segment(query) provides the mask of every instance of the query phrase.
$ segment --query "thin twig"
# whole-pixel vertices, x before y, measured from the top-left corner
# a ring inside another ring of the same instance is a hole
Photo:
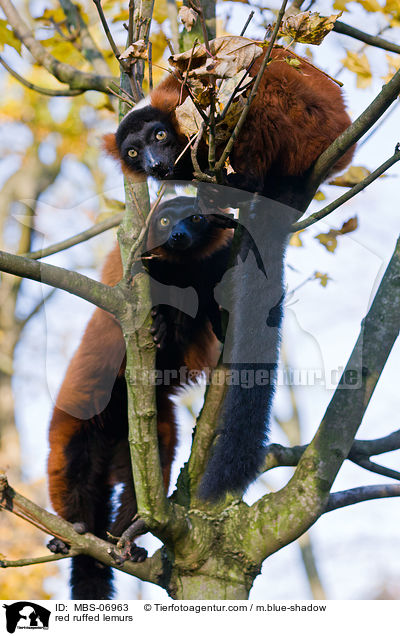
[[[133,43],[134,21],[134,0],[129,0],[129,10],[128,31],[128,46],[129,46]]]
[[[240,34],[241,37],[243,37],[245,32],[255,13],[254,9],[253,11],[251,11],[245,24]]]
[[[104,221],[94,225],[86,230],[75,235],[69,238],[37,251],[24,254],[23,256],[33,259],[40,259],[45,257],[62,251],[78,244],[86,241],[93,237],[98,235],[120,224],[124,216],[123,212],[116,214]]]
[[[306,228],[329,215],[331,213],[364,189],[379,177],[393,165],[400,160],[400,145],[397,144],[394,154],[374,171],[340,197],[323,208],[303,220],[298,222],[292,226],[292,233]]]
[[[126,97],[122,96],[112,89],[110,87],[109,92],[115,96],[121,101],[125,103],[126,103],[132,107],[132,105],[135,105],[135,102],[132,101],[132,99],[127,99]]]
[[[354,463],[363,468],[371,472],[395,479],[400,481],[400,472],[373,462],[366,458],[353,454],[350,459]]]
[[[386,485],[374,485],[354,488],[349,490],[332,493],[329,498],[325,511],[326,512],[365,501],[374,499],[396,497],[400,496],[400,484],[388,484]]]
[[[126,98],[126,99],[130,101],[132,105],[132,107],[136,105],[136,102],[133,100],[132,95],[121,86],[115,82],[112,82],[111,85],[115,86]]]
[[[40,87],[27,80],[20,75],[8,65],[6,61],[0,56],[0,64],[19,82],[26,87],[35,91],[41,94],[52,97],[56,96],[63,97],[70,97],[82,94],[84,91],[84,89],[49,89],[42,87]]]
[[[157,197],[150,210],[137,238],[132,245],[129,251],[128,257],[127,257],[124,269],[124,279],[127,285],[130,284],[132,277],[132,272],[133,266],[137,259],[137,253],[139,248],[140,248],[153,216],[165,192],[166,185],[162,184],[158,192]]]
[[[29,565],[39,564],[52,562],[73,557],[80,552],[71,550],[66,554],[53,554],[46,556],[34,558],[29,558],[12,561],[4,559],[0,559],[0,568],[6,568],[21,567]],[[47,533],[46,529],[42,530]]]
[[[378,36],[374,36],[364,32],[356,28],[346,24],[340,21],[336,21],[332,30],[338,33],[352,37],[367,44],[378,48],[396,53],[400,53],[400,45],[393,43]]]
[[[200,128],[199,130],[196,134],[192,136],[187,144],[177,158],[174,163],[174,166],[176,166],[189,147],[190,147],[195,139],[197,139],[200,133]]]
[[[111,33],[101,5],[101,0],[93,0],[98,12],[105,34],[112,50],[116,58],[121,66],[124,67],[124,63],[119,59],[121,54],[113,38]]]
[[[152,63],[152,44],[153,43],[149,42],[148,49],[148,63],[149,83],[149,90],[151,91],[153,88],[153,82]]]
[[[201,4],[197,5],[198,4],[193,1],[195,0],[189,0],[189,3],[192,9],[198,14],[200,21],[201,26],[202,28],[204,44],[208,52],[210,51],[209,42],[206,23],[204,13]]]

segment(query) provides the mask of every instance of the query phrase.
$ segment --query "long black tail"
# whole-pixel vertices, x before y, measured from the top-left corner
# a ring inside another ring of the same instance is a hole
[[[239,265],[230,270],[226,276],[232,280],[232,294],[221,288],[216,290],[217,301],[230,311],[223,356],[224,363],[229,369],[230,383],[220,417],[216,441],[199,490],[200,497],[207,500],[217,500],[229,492],[243,492],[256,477],[262,465],[265,455],[269,419],[276,380],[276,374],[279,351],[279,334],[282,317],[282,308],[284,296],[283,275],[284,258],[288,235],[292,222],[298,215],[294,210],[279,203],[259,197],[248,206],[247,214],[243,216],[241,206],[240,217],[248,231],[243,233],[239,254]],[[255,243],[264,265],[264,272],[260,268],[249,239]]]
[[[88,556],[84,555],[73,557],[70,581],[71,589],[71,598],[76,600],[81,599],[112,599],[114,591],[112,581],[113,576],[111,568]]]

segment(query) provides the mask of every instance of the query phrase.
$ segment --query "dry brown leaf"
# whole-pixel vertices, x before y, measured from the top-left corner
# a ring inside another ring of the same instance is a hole
[[[119,59],[124,60],[134,60],[139,59],[148,60],[148,53],[146,45],[144,40],[138,40],[132,44],[120,55]]]
[[[288,36],[297,42],[319,45],[330,31],[332,30],[336,21],[342,14],[342,12],[336,15],[322,16],[316,12],[305,11],[297,14],[288,16],[282,23],[279,34]]]
[[[184,26],[189,33],[197,20],[198,15],[193,9],[183,5],[179,11],[178,16]]]
[[[212,57],[209,56],[204,44],[197,44],[192,49],[181,54],[174,55],[169,58],[169,63],[176,68],[182,73],[186,73],[190,60],[190,68],[188,76],[208,79],[210,76],[222,79],[232,77],[240,71],[247,68],[264,50],[252,40],[238,36],[226,36],[211,40],[209,44]]]

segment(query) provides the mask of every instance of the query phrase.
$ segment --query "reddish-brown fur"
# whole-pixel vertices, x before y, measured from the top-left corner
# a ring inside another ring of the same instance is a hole
[[[86,329],[80,345],[69,366],[59,393],[50,426],[50,453],[48,462],[49,488],[51,502],[56,512],[72,521],[80,520],[71,518],[71,487],[68,482],[66,472],[69,459],[66,454],[69,442],[82,430],[94,425],[90,418],[101,413],[107,405],[115,378],[124,374],[125,366],[125,344],[119,324],[113,316],[100,309],[96,309]],[[172,387],[161,388],[158,392],[158,432],[165,487],[168,488],[171,464],[173,459],[176,443],[176,429],[173,402],[168,398]],[[190,370],[200,370],[206,367],[212,368],[216,365],[219,353],[218,342],[210,326],[204,329],[197,342],[193,343],[185,352],[183,363]],[[122,266],[118,245],[107,257],[101,280],[112,287],[122,278]],[[111,483],[119,481],[118,473],[110,475]],[[92,406],[90,413],[86,412],[88,405]]]
[[[269,175],[284,176],[299,176],[305,173],[327,147],[350,125],[351,121],[346,111],[341,89],[327,75],[305,60],[277,46],[272,52],[272,59],[265,71],[256,95],[230,158],[233,169],[250,180],[259,180]],[[174,116],[174,109],[188,96],[176,78],[170,75],[151,92],[151,105]],[[104,149],[116,159],[120,158],[114,135],[109,133],[104,139]],[[335,165],[332,172],[342,169],[349,163],[354,151],[351,147]],[[254,77],[258,73],[262,60],[262,55],[253,65],[249,74]],[[297,60],[300,66],[292,66],[287,63],[288,58]],[[129,168],[121,161],[123,172],[130,174]],[[178,124],[172,119],[176,129]]]

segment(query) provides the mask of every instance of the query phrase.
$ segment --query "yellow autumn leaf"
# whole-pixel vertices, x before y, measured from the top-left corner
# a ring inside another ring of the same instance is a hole
[[[357,215],[344,222],[341,228],[337,230],[332,228],[329,232],[318,234],[315,238],[330,252],[334,252],[338,244],[337,237],[341,235],[347,234],[356,230],[358,226],[358,220]]]
[[[327,233],[322,233],[318,234],[315,238],[330,252],[334,252],[337,246],[337,231],[331,230]]]
[[[89,70],[89,66],[86,60],[76,47],[72,43],[67,41],[58,34],[55,34],[54,36],[40,41],[41,44],[55,57],[63,62],[79,68],[81,70]]]
[[[334,4],[333,5],[333,9],[336,10],[344,12],[345,11],[349,11],[347,7],[348,2],[352,0],[335,0]]]
[[[167,45],[166,39],[164,33],[160,31],[152,34],[150,40],[152,44],[152,59],[153,63],[157,63],[162,57],[166,49]],[[154,74],[154,67],[153,72]]]
[[[52,25],[54,22],[58,24],[65,21],[66,17],[61,7],[60,8],[52,9],[46,8],[42,14],[42,15],[34,17],[34,21],[41,22],[48,25]]]
[[[371,12],[378,12],[382,11],[382,7],[381,6],[377,1],[378,0],[356,0],[358,4],[361,4],[366,11]]]
[[[391,16],[390,26],[395,27],[400,27],[400,0],[386,0],[386,3],[383,8],[383,12],[387,15]]]
[[[114,15],[111,20],[112,23],[120,22],[120,21],[124,22],[128,22],[129,18],[129,14],[128,10],[122,10]]]
[[[351,165],[347,171],[331,180],[329,185],[334,185],[342,187],[351,187],[362,181],[366,177],[370,174],[370,171],[366,168],[362,166],[355,166]]]
[[[346,58],[342,60],[343,65],[352,72],[356,74],[357,78],[357,88],[364,88],[368,87],[371,83],[372,79],[372,75],[368,59],[365,53],[363,54],[359,54],[348,50]]]
[[[154,7],[152,19],[156,21],[158,24],[162,25],[168,17],[168,9],[167,0],[155,0]]]
[[[301,230],[292,234],[289,241],[289,245],[296,247],[302,247],[303,245],[300,235],[304,230]]]
[[[331,279],[328,274],[324,274],[318,271],[314,273],[314,279],[319,280],[321,285],[321,286],[326,287],[328,283],[329,279],[330,281]]]
[[[9,28],[6,20],[0,19],[0,50],[3,50],[4,45],[8,45],[15,49],[21,54],[21,43],[19,39],[15,37],[13,31]]]
[[[382,78],[386,84],[400,68],[400,55],[391,55],[387,54],[386,59],[388,63],[388,73],[387,75],[382,77]]]

